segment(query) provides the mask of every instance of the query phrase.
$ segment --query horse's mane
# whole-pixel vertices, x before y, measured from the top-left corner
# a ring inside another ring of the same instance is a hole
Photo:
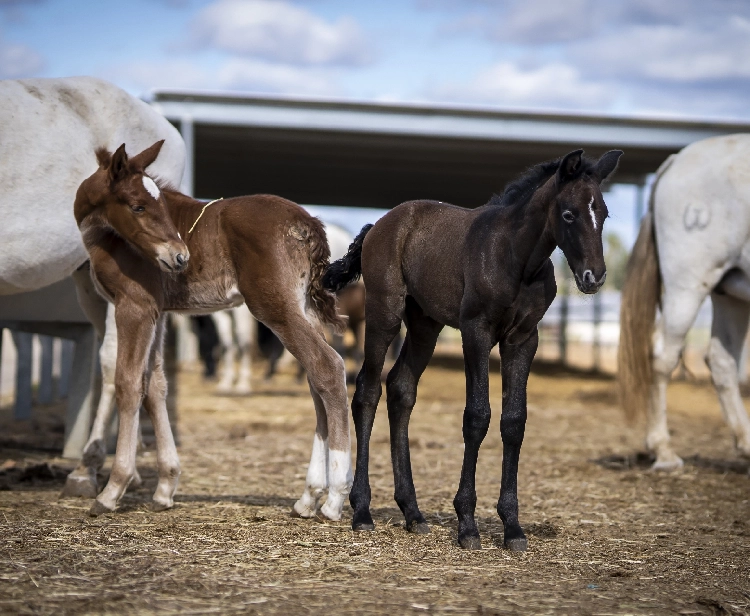
[[[508,183],[501,194],[493,194],[487,204],[503,207],[515,205],[522,207],[530,200],[535,191],[547,181],[550,177],[556,173],[563,159],[559,158],[554,160],[543,162],[533,166],[516,179]],[[572,179],[576,179],[584,174],[591,174],[594,170],[597,160],[582,157],[578,171]]]

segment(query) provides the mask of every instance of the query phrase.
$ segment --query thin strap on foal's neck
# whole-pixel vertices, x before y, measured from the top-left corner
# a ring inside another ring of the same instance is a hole
[[[187,235],[190,235],[208,207],[213,204],[219,201],[223,200],[223,197],[211,201],[204,206],[201,211],[199,215],[189,230]]]

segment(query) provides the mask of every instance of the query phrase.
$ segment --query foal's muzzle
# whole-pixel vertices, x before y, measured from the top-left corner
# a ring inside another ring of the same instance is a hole
[[[596,278],[592,270],[586,269],[580,277],[578,273],[574,272],[574,274],[577,286],[580,291],[587,294],[594,294],[599,290],[606,280],[606,270],[598,280]]]
[[[157,250],[157,261],[160,268],[164,271],[172,273],[176,273],[181,272],[187,268],[189,257],[189,252],[185,245],[177,246],[165,243],[160,246]]]

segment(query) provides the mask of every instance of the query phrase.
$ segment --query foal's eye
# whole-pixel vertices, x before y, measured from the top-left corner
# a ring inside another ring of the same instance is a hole
[[[574,214],[569,210],[565,210],[562,214],[562,218],[566,223],[570,224],[574,222],[575,218]]]
[[[132,211],[136,213],[141,213],[145,211],[145,206],[141,205],[133,205],[135,206],[131,206]]]

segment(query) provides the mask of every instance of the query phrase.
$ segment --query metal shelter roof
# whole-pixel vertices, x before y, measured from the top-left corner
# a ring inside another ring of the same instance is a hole
[[[403,201],[418,198],[437,199],[469,207],[481,204],[527,167],[582,147],[593,157],[613,148],[625,150],[615,181],[641,183],[670,154],[697,140],[720,134],[750,131],[750,124],[742,123],[500,111],[442,106],[365,103],[167,91],[154,91],[150,103],[181,129],[189,146],[192,141],[194,160],[186,175],[195,195],[204,198],[264,192],[279,194],[300,203],[390,208]]]

